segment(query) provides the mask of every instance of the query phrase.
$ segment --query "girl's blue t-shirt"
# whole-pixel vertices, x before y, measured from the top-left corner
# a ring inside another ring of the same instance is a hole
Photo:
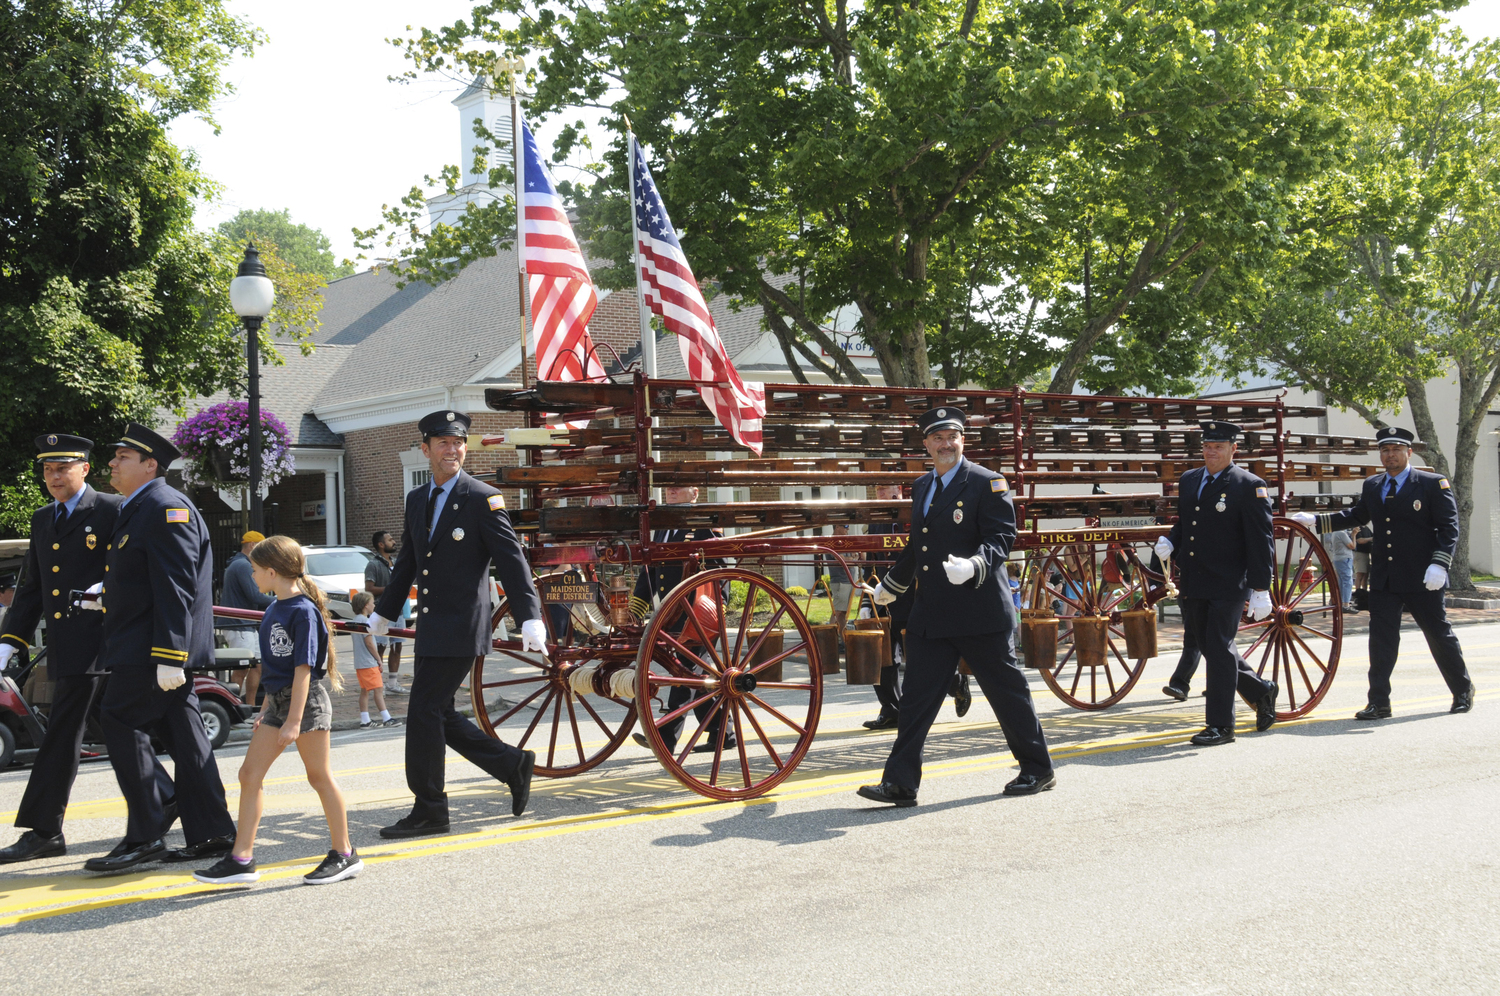
[[[260,642],[262,671],[261,684],[268,694],[277,692],[291,685],[298,666],[310,666],[313,678],[325,677],[329,632],[325,620],[311,599],[300,593],[290,598],[277,600],[266,609],[260,628]]]

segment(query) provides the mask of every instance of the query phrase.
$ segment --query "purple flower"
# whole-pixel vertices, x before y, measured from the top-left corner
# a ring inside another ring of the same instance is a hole
[[[228,401],[202,409],[180,423],[172,439],[185,458],[184,481],[193,485],[210,485],[221,483],[210,459],[216,453],[228,457],[230,477],[237,482],[249,478],[248,449],[250,423],[247,401]],[[291,434],[284,422],[269,410],[260,411],[262,447],[262,481],[268,488],[294,472],[290,450]]]

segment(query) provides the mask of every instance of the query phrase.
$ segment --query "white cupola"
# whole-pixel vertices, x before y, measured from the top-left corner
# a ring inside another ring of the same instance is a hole
[[[485,78],[481,76],[451,103],[458,109],[459,145],[458,165],[462,171],[461,188],[453,194],[441,194],[428,200],[429,224],[452,223],[461,217],[468,203],[484,205],[500,199],[488,186],[488,170],[501,163],[513,161],[512,142],[513,128],[509,96],[491,91]],[[475,134],[475,122],[481,122],[500,142],[496,143]],[[486,147],[490,150],[479,170],[474,172],[476,147]]]

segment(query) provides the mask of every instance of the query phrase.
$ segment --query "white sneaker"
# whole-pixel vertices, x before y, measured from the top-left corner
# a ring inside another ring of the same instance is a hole
[[[389,679],[386,684],[384,690],[388,694],[399,694],[401,695],[408,694],[407,690],[400,683],[398,679]]]

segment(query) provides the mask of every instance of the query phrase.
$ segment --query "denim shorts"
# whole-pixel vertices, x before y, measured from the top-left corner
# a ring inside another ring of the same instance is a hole
[[[299,732],[331,731],[332,721],[332,707],[331,698],[322,679],[313,679],[310,683]],[[293,687],[289,685],[271,694],[261,719],[262,724],[279,728],[284,725],[290,705]]]

